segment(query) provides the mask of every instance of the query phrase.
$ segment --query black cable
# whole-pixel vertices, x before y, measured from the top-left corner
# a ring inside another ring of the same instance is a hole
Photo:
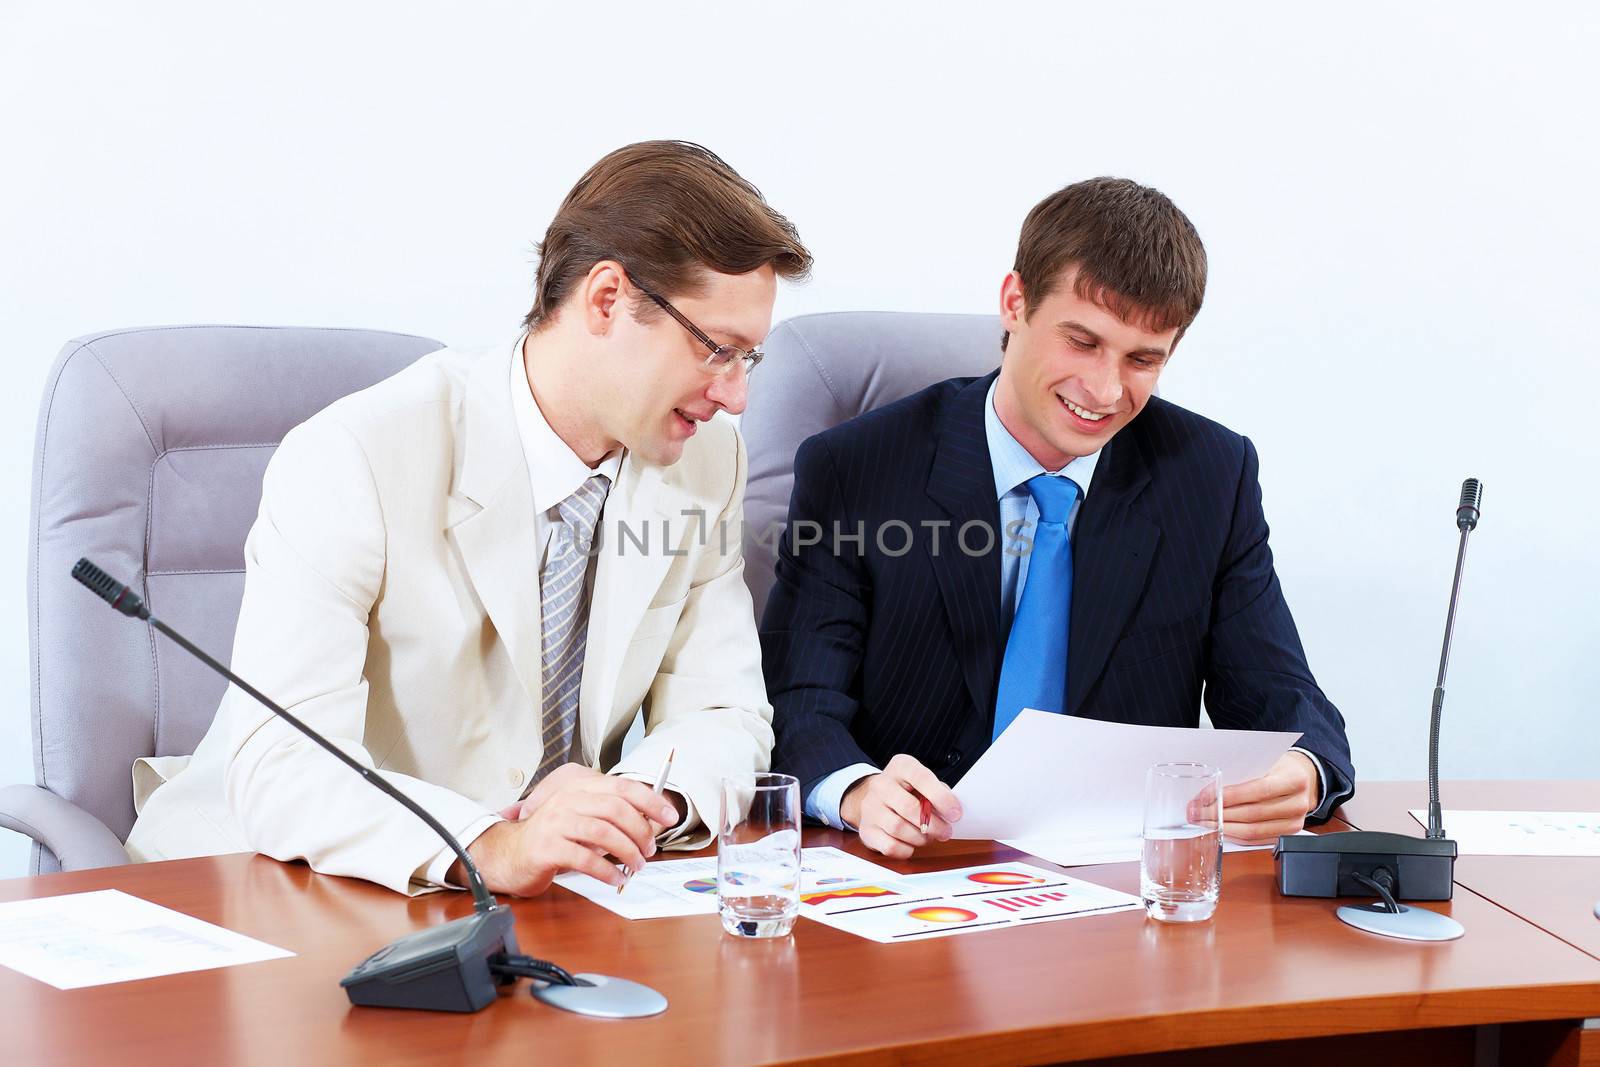
[[[1352,878],[1370,889],[1381,898],[1384,911],[1397,915],[1402,910],[1392,893],[1393,877],[1386,868],[1378,868],[1374,873],[1374,877],[1369,877],[1359,872],[1351,872]]]
[[[573,986],[586,986],[592,984],[577,978],[560,966],[551,962],[524,955],[497,954],[489,959],[489,969],[497,976],[513,978],[525,977],[553,984]]]

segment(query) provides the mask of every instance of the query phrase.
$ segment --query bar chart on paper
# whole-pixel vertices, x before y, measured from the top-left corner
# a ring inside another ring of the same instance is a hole
[[[1139,908],[1136,897],[1028,864],[1014,862],[901,876],[885,871],[889,877],[870,882],[829,886],[816,892],[802,894],[802,913],[811,919],[861,937],[887,943],[1031,925],[1035,923]]]
[[[1049,892],[1012,897],[992,897],[985,900],[988,905],[1007,912],[1026,912],[1051,906],[1070,899],[1066,892]]]

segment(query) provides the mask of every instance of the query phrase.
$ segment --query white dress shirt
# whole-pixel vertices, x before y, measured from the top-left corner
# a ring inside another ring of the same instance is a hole
[[[533,396],[523,358],[524,332],[512,347],[509,369],[513,410],[535,504],[535,517],[530,544],[529,566],[543,570],[556,522],[562,521],[556,508],[595,474],[605,475],[614,486],[621,463],[622,449],[615,450],[590,469],[551,428]],[[447,845],[427,866],[423,880],[438,885],[451,885],[445,877],[457,856]],[[465,848],[490,826],[502,820],[499,815],[487,815],[470,826],[459,838]],[[591,566],[585,580],[585,597],[592,594],[595,569]],[[542,709],[530,708],[530,715],[542,714]],[[574,730],[574,744],[578,743],[579,731]]]

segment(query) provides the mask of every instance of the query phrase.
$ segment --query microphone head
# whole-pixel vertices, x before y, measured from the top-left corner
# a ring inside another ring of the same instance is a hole
[[[72,568],[72,577],[122,613],[131,617],[148,618],[150,613],[144,607],[141,599],[125,585],[117,581],[86,558],[81,558]]]
[[[1456,518],[1458,528],[1464,531],[1475,529],[1481,514],[1482,484],[1477,478],[1468,478],[1463,483]]]

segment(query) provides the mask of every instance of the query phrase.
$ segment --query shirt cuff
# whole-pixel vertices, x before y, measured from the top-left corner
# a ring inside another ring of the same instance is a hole
[[[466,889],[465,885],[456,885],[448,880],[449,870],[458,858],[452,847],[444,846],[413,879],[424,884],[453,889]],[[473,822],[457,838],[464,850],[490,826],[504,820],[498,815],[488,814]]]
[[[690,796],[670,786],[663,788],[663,794],[670,794],[674,797],[681,798],[685,809],[684,815],[678,824],[668,828],[656,837],[658,845],[663,847],[685,836],[698,827],[700,820],[696,808]],[[645,776],[631,773],[618,775],[654,787],[655,782]]]
[[[1318,803],[1316,807],[1320,808],[1327,797],[1328,789],[1328,775],[1320,758],[1313,753],[1298,746],[1291,746],[1290,751],[1300,752],[1312,762],[1317,772],[1319,780]]]
[[[807,796],[804,807],[806,816],[836,829],[849,830],[857,829],[844,823],[840,810],[845,793],[857,782],[879,772],[879,768],[867,763],[858,763],[836,771],[822,779]]]

